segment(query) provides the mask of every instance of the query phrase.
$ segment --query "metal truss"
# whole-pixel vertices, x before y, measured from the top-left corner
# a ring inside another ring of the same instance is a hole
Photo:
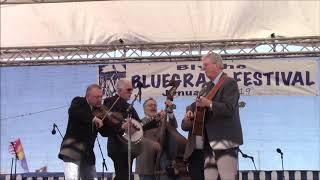
[[[122,63],[156,62],[171,61],[197,61],[201,56],[210,52],[215,52],[221,54],[224,59],[229,60],[266,58],[281,57],[320,57],[320,36],[314,36],[310,37],[281,38],[259,39],[237,40],[202,41],[184,42],[151,43],[131,44],[125,44],[121,39],[119,44],[109,45],[85,45],[63,46],[31,47],[5,47],[1,48],[0,66],[15,66],[38,65],[76,64],[99,64]]]

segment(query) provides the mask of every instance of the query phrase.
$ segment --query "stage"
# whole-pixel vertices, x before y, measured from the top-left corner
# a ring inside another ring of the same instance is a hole
[[[283,171],[240,171],[239,178],[239,180],[282,180],[283,178]],[[298,171],[284,171],[284,180],[320,180],[320,171],[310,171],[304,170]],[[35,180],[33,179],[40,180],[64,180],[64,177],[62,172],[53,172],[51,173],[31,173],[17,174],[17,176],[16,180]],[[104,180],[110,180],[114,177],[113,173],[108,172],[104,174]],[[0,179],[1,180],[10,180],[10,174],[1,174]],[[102,173],[98,173],[98,180],[102,180]],[[138,174],[134,174],[134,180],[139,180],[139,178]]]

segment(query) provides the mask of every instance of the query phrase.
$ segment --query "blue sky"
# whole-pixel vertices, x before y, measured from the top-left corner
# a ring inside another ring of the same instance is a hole
[[[1,173],[10,173],[11,156],[8,152],[9,142],[17,138],[21,139],[28,163],[31,172],[43,166],[48,166],[48,172],[63,172],[63,162],[57,158],[61,140],[57,133],[54,137],[51,133],[53,123],[57,124],[64,135],[67,124],[67,110],[71,100],[75,96],[83,96],[87,85],[97,81],[97,65],[63,65],[59,66],[2,67],[0,70],[1,80],[1,162]],[[284,153],[284,168],[291,170],[320,170],[320,96],[242,96],[241,100],[246,102],[246,106],[240,112],[244,136],[244,144],[241,148],[243,152],[253,156],[258,169],[265,170],[281,169],[280,155],[276,152],[276,148],[281,148]],[[191,103],[192,99],[177,98],[175,102],[177,106],[176,114],[179,126],[184,113],[185,106]],[[113,171],[112,161],[107,156],[105,138],[99,137],[109,171]],[[251,160],[240,157],[239,166],[241,170],[254,169]],[[97,170],[101,172],[101,156],[96,143],[95,151],[97,158]],[[143,118],[142,104],[136,103],[135,107]],[[158,106],[163,107],[164,99],[159,99]],[[179,131],[184,135],[186,134],[179,127]],[[22,172],[20,166],[17,172]],[[44,111],[38,114],[34,112]],[[318,83],[320,78],[318,72]],[[43,110],[53,109],[48,111]]]

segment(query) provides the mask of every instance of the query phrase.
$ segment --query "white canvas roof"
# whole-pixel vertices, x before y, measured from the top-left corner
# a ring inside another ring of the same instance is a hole
[[[207,40],[269,38],[271,33],[285,37],[308,36],[320,36],[320,1],[90,1],[85,2],[46,3],[34,4],[15,4],[1,5],[1,47],[29,46],[103,44],[115,42],[120,38],[128,43],[147,42],[161,42]]]

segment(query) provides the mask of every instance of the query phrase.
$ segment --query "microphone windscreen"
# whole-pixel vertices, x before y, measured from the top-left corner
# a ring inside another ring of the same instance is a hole
[[[245,154],[242,154],[243,158],[247,158],[249,157]]]
[[[277,147],[276,151],[281,154],[282,154],[282,151],[278,148]]]
[[[52,135],[56,134],[56,129],[55,131],[56,124],[54,122],[52,131],[51,133],[54,134]]]

